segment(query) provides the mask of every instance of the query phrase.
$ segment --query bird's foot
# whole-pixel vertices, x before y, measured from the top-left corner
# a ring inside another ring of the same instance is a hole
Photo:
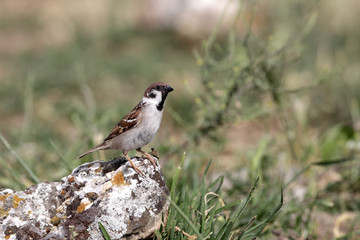
[[[124,154],[127,159],[130,163],[132,167],[137,173],[141,175],[145,175],[131,160],[129,156],[126,154]]]
[[[147,153],[144,154],[148,160],[152,163],[155,168],[156,166],[156,161],[151,154]]]
[[[142,175],[145,175],[140,169],[133,164],[132,163],[132,167],[138,174]]]
[[[142,149],[137,149],[137,151],[143,153],[141,154],[145,155],[145,159],[146,158],[151,162],[155,169],[156,165],[156,161],[151,154],[148,153],[141,150]]]

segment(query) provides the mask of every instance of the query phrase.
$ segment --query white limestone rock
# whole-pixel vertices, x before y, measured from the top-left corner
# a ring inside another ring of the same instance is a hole
[[[44,182],[30,187],[23,191],[16,192],[9,189],[0,190],[0,239],[16,240],[21,239],[103,239],[99,226],[100,221],[112,239],[142,239],[150,237],[155,230],[159,229],[163,218],[166,219],[169,203],[167,199],[169,193],[159,166],[155,167],[146,159],[133,157],[132,161],[144,172],[144,176],[137,174],[130,166],[129,162],[122,158],[117,158],[108,162],[98,161],[84,164],[74,169],[71,175],[65,177],[59,182]]]

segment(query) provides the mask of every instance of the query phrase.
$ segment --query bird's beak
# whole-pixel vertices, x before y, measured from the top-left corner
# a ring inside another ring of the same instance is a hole
[[[167,93],[173,91],[174,89],[168,85],[164,87],[165,92]]]

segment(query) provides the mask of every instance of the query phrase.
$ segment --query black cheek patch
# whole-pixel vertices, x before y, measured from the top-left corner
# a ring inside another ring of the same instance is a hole
[[[157,110],[160,111],[162,110],[164,106],[163,107],[163,103],[162,105],[160,104],[158,105],[157,106]]]
[[[166,99],[167,95],[167,93],[163,93],[165,94],[162,94],[162,99],[160,103],[156,106],[159,111],[163,110],[164,106],[164,103]]]

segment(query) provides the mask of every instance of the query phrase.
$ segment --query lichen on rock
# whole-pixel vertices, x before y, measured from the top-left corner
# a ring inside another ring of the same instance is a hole
[[[30,187],[23,191],[16,192],[9,189],[0,190],[0,239],[95,239],[103,239],[99,226],[100,221],[112,239],[142,239],[150,236],[162,225],[162,219],[166,219],[169,203],[167,199],[169,193],[159,166],[155,167],[146,159],[134,157],[132,161],[143,171],[144,175],[137,174],[130,166],[129,162],[122,158],[116,158],[108,162],[96,161],[84,164],[73,170],[72,174],[63,178],[60,182],[44,182]]]

